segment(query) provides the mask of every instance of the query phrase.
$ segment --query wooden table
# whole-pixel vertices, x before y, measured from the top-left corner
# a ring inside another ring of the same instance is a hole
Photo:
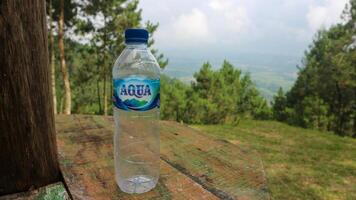
[[[58,115],[56,119],[57,140],[58,146],[60,165],[64,178],[65,183],[73,199],[91,199],[95,200],[110,199],[144,200],[151,199],[180,199],[184,200],[197,199],[269,199],[268,191],[261,161],[255,151],[223,140],[216,140],[199,131],[178,123],[165,121],[160,122],[161,132],[161,173],[159,182],[155,189],[143,194],[132,195],[121,192],[115,182],[114,173],[113,150],[113,135],[114,123],[112,117],[81,115],[72,115],[68,116]]]

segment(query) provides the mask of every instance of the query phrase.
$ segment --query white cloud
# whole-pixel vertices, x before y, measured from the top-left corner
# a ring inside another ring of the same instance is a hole
[[[174,18],[170,25],[166,27],[160,33],[162,37],[172,38],[171,40],[186,46],[186,45],[200,43],[209,43],[213,41],[214,37],[211,30],[210,30],[207,17],[204,12],[198,9],[193,9],[190,13],[182,14],[176,18]]]
[[[192,57],[191,52],[200,53],[209,56],[223,55],[232,54],[236,52],[256,52],[276,54],[286,54],[301,55],[311,41],[316,30],[323,26],[327,28],[331,25],[341,21],[340,16],[345,5],[350,0],[270,0],[266,1],[260,0],[140,0],[140,6],[143,10],[143,19],[161,23],[154,37],[156,42],[155,47],[163,51],[175,52],[179,49],[186,53],[185,57]],[[184,57],[184,52],[178,55]],[[191,51],[184,51],[189,47]]]
[[[238,5],[236,1],[228,0],[211,0],[209,3],[209,7],[218,15],[223,17],[224,26],[221,28],[226,28],[228,31],[239,32],[246,30],[251,23],[248,17],[247,10],[242,4]]]
[[[225,10],[232,6],[233,2],[230,0],[211,0],[209,3],[209,5],[212,9],[220,11],[223,10]]]
[[[325,27],[326,28],[336,23],[341,21],[340,16],[348,0],[326,0],[323,5],[313,5],[309,6],[309,9],[306,17],[310,28],[314,31],[320,29],[321,27]]]
[[[191,13],[179,16],[178,20],[173,24],[173,28],[174,32],[179,33],[179,37],[180,36],[184,39],[209,39],[211,36],[209,29],[208,21],[206,16],[203,12],[198,9],[193,9]]]

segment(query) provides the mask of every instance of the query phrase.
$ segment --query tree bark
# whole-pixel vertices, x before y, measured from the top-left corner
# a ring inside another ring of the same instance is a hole
[[[60,0],[60,14],[58,22],[58,35],[60,55],[60,62],[61,70],[63,78],[65,94],[64,114],[71,114],[71,91],[69,77],[66,65],[65,55],[64,40],[64,0]]]
[[[109,76],[110,82],[109,80],[110,85],[110,89],[109,92],[110,90],[109,103],[113,104],[112,103],[113,95],[113,80],[112,76]]]
[[[52,7],[52,1],[49,1],[49,24],[50,28],[49,32],[50,48],[50,59],[51,77],[52,88],[53,102],[54,114],[57,114],[57,99],[56,95],[55,72],[55,63],[54,44],[53,29],[52,22],[53,24]]]
[[[104,100],[103,98],[104,104],[104,115],[107,116],[108,114],[108,105],[107,90],[107,78],[106,71],[104,68],[104,77],[103,92],[103,96]]]
[[[0,159],[2,163],[0,166],[0,195],[18,192],[25,191],[31,188],[37,188],[59,180],[60,175],[57,158],[57,151],[54,124],[53,103],[50,82],[50,72],[48,64],[47,28],[46,23],[45,4],[44,0],[1,0],[0,5],[0,125]]]
[[[108,114],[108,106],[107,89],[107,67],[106,65],[107,61],[106,57],[106,53],[105,51],[107,47],[107,42],[106,40],[107,36],[106,27],[107,25],[106,20],[106,16],[104,13],[104,27],[103,50],[104,48],[103,55],[103,61],[102,59],[103,69],[104,81],[103,88],[103,92],[104,110],[104,115],[107,116]]]
[[[63,106],[64,102],[63,104],[64,100],[64,99],[63,95],[60,99],[59,112],[59,114],[63,114]]]
[[[98,100],[99,112],[98,110],[99,114],[102,114],[101,98],[100,87],[100,75],[97,79],[97,96]]]

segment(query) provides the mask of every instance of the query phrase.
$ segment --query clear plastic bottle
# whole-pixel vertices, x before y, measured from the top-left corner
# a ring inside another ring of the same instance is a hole
[[[125,39],[126,47],[116,61],[113,68],[113,89],[114,117],[115,121],[114,146],[115,167],[116,181],[121,190],[127,193],[144,193],[154,188],[157,183],[159,177],[160,159],[159,124],[160,69],[156,60],[150,51],[147,47],[148,33],[145,29],[127,29],[125,32]]]

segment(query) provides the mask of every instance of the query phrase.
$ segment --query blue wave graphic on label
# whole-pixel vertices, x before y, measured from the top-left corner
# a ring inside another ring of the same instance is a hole
[[[113,94],[113,104],[118,108],[124,110],[147,111],[160,106],[160,79],[147,79],[135,76],[132,76],[127,78],[121,79],[114,79],[113,82],[114,89]]]

